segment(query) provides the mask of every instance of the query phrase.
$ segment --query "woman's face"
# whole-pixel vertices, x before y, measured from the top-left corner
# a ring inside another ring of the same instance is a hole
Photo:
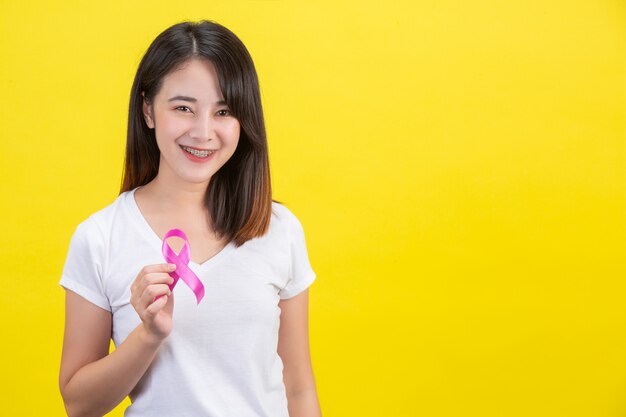
[[[193,59],[165,77],[159,92],[154,98],[153,103],[147,104],[144,99],[143,112],[147,125],[155,130],[157,144],[160,151],[159,179],[171,181],[175,183],[184,183],[208,185],[210,179],[229,159],[235,152],[240,137],[240,123],[230,112],[222,94],[214,65],[207,60]]]

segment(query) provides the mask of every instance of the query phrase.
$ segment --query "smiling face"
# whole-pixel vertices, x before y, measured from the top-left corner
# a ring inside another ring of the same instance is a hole
[[[160,154],[158,177],[160,181],[167,181],[173,185],[182,186],[192,184],[207,186],[211,178],[230,158],[236,150],[240,133],[240,123],[230,112],[222,94],[214,65],[207,60],[193,59],[165,77],[160,90],[151,103],[143,102],[143,113],[148,127],[155,129],[155,135]]]

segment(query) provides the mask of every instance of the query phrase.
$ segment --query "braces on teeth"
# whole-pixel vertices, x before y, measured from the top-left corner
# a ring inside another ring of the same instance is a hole
[[[206,151],[201,151],[193,149],[183,146],[182,148],[189,153],[190,153],[195,156],[200,157],[204,157],[208,156],[210,152],[205,150]]]

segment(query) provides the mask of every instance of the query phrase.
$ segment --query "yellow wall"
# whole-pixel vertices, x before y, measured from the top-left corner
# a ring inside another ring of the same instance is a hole
[[[311,288],[311,346],[324,417],[483,416],[626,416],[626,151],[625,146],[626,6],[624,0],[451,1],[327,1],[43,2],[0,1],[0,155],[4,275],[0,292],[1,342],[0,415],[63,416],[57,381],[63,326],[63,291],[58,283],[70,236],[78,223],[116,198],[121,173],[129,92],[138,61],[153,38],[168,26],[184,19],[214,19],[235,31],[248,47],[258,68],[267,120],[275,198],[286,203],[303,222],[317,281]],[[110,415],[122,416],[121,406]]]

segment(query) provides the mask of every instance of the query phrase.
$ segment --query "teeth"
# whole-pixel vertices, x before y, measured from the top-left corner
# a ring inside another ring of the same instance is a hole
[[[214,152],[215,151],[210,151],[204,150],[202,151],[183,146],[182,147],[183,149],[189,153],[195,156],[200,157],[205,157]]]

